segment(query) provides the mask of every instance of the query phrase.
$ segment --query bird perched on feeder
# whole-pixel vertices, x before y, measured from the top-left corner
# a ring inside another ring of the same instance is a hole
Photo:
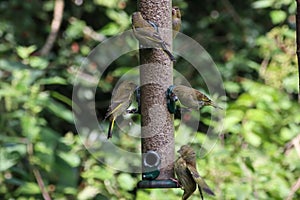
[[[181,27],[181,14],[180,9],[176,6],[175,5],[172,9],[172,23],[173,35],[173,39],[175,38]]]
[[[199,174],[196,168],[196,154],[193,149],[189,146],[187,145],[183,145],[178,152],[181,156],[176,160],[174,168],[177,177],[184,191],[184,193],[181,200],[185,200],[189,198],[196,189],[197,184],[200,194],[202,200],[203,200],[203,196],[202,189],[208,194],[213,196],[215,195],[211,189],[209,187],[204,180]]]
[[[111,138],[112,136],[112,132],[114,124],[116,118],[124,113],[131,104],[133,99],[134,95],[133,95],[137,86],[136,84],[130,81],[123,81],[123,82],[119,84],[119,85],[114,92],[111,100],[111,104],[108,109],[105,119],[109,117],[110,122],[107,139]]]
[[[159,48],[166,52],[169,57],[172,61],[176,61],[175,57],[172,54],[167,48],[168,44],[162,39],[159,33],[157,25],[155,23],[146,20],[142,17],[141,12],[134,12],[132,15],[132,24],[133,32],[135,36],[142,46],[154,48]]]
[[[182,85],[176,85],[178,86],[174,86],[171,91],[171,96],[173,96],[175,102],[177,97],[181,104],[189,108],[194,109],[199,109],[204,106],[212,106],[216,108],[223,109],[218,106],[205,95],[199,91],[190,87],[189,87]]]

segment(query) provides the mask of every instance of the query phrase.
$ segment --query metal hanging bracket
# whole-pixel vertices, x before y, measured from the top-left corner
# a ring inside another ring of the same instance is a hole
[[[168,111],[172,114],[174,114],[176,111],[176,101],[178,100],[177,96],[173,93],[173,90],[175,86],[173,85],[171,85],[167,90],[166,94],[167,100],[167,105]]]

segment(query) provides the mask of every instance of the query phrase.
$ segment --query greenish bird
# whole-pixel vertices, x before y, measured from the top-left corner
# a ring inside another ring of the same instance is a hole
[[[171,61],[176,61],[176,60],[172,53],[168,50],[167,46],[169,46],[161,37],[158,31],[158,28],[156,24],[150,21],[145,20],[142,16],[141,12],[134,12],[132,15],[132,26],[133,32],[135,36],[142,46],[143,46],[162,49],[169,57]]]
[[[194,150],[189,146],[187,145],[183,145],[178,152],[181,156],[176,160],[174,168],[177,178],[184,191],[184,193],[181,200],[185,200],[189,198],[193,193],[196,189],[197,185],[199,190],[201,198],[203,200],[203,195],[202,190],[206,192],[208,194],[213,196],[215,195],[213,191],[212,191],[204,180],[199,174],[196,167],[196,154]]]
[[[181,104],[189,108],[194,109],[199,109],[204,106],[212,106],[216,108],[223,109],[218,106],[205,95],[199,91],[193,88],[182,85],[176,85],[178,86],[174,86],[171,92],[174,100],[177,97]]]
[[[134,97],[134,93],[137,86],[135,83],[126,80],[119,84],[112,96],[111,103],[109,107],[106,115],[104,119],[109,118],[110,122],[109,126],[107,139],[111,138],[112,136],[112,132],[116,118],[124,113],[131,104]]]
[[[173,39],[175,38],[177,34],[180,30],[181,26],[181,14],[180,9],[176,6],[175,5],[172,9],[172,23],[173,35]]]

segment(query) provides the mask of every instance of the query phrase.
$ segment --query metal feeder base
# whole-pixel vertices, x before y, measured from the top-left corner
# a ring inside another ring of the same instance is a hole
[[[171,180],[142,180],[138,182],[137,187],[140,188],[179,188],[178,184],[175,182]]]

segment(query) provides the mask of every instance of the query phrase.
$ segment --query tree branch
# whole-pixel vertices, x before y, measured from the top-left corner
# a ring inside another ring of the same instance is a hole
[[[57,36],[62,20],[64,7],[64,0],[55,0],[55,4],[54,8],[53,19],[51,25],[51,30],[46,41],[44,45],[40,51],[39,54],[42,56],[48,55],[52,48]]]
[[[298,135],[286,144],[284,149],[284,153],[287,155],[293,147],[294,147],[297,153],[299,158],[300,158],[300,134],[298,134]]]
[[[287,200],[292,200],[294,195],[297,190],[298,192],[298,190],[300,187],[300,176],[297,181],[292,187],[290,193],[286,199]]]

